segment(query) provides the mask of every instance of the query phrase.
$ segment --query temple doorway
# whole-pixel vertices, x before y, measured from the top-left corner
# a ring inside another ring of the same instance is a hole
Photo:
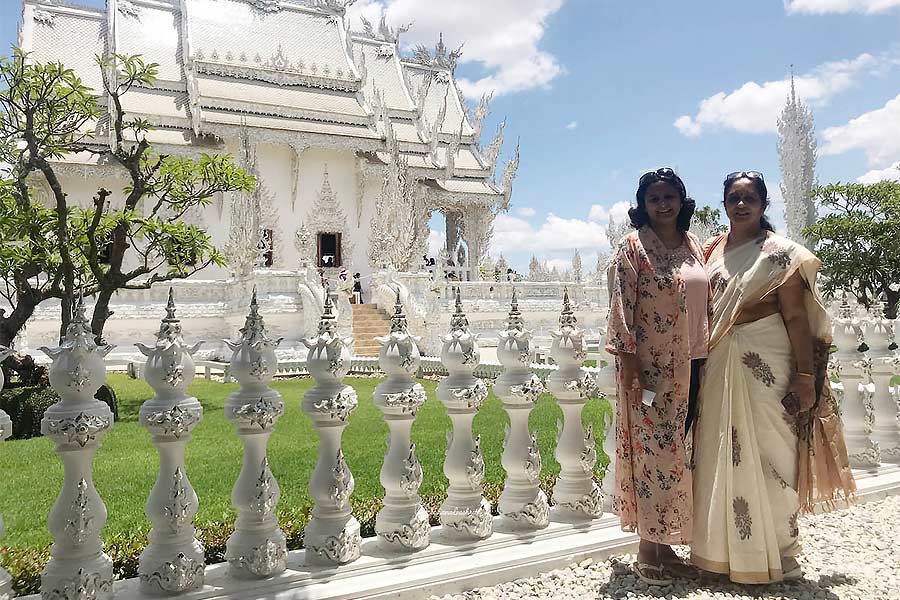
[[[317,233],[317,265],[326,268],[334,268],[342,266],[341,245],[341,233]]]

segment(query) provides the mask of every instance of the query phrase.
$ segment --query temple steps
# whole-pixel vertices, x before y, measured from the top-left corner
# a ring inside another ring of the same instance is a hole
[[[378,309],[376,305],[366,304],[352,304],[353,332],[354,343],[353,348],[354,356],[373,357],[378,356],[381,347],[374,338],[386,335],[390,329],[390,319]]]

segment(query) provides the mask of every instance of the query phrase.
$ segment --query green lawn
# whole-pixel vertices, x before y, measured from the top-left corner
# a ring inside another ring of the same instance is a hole
[[[143,546],[150,526],[142,509],[156,476],[157,454],[146,431],[136,423],[140,403],[153,395],[143,380],[132,380],[122,375],[111,375],[108,381],[118,394],[120,419],[103,440],[94,462],[94,481],[110,513],[103,535],[107,543]],[[51,541],[45,521],[62,483],[62,465],[48,438],[4,442],[0,447],[0,511],[7,525],[3,562],[12,563],[11,555],[43,553]],[[187,473],[199,496],[200,509],[194,523],[207,534],[221,536],[231,529],[235,515],[230,500],[231,489],[240,469],[242,448],[231,423],[224,418],[223,409],[227,396],[239,386],[196,379],[188,391],[203,403],[204,416],[187,448]],[[309,418],[300,410],[301,395],[314,384],[310,378],[279,380],[273,384],[286,402],[286,414],[280,419],[269,443],[270,464],[282,490],[278,516],[291,531],[300,532],[312,506],[306,486],[316,459],[317,438]],[[383,493],[378,477],[387,443],[387,428],[370,397],[380,378],[348,378],[347,383],[356,389],[361,403],[351,416],[343,438],[344,454],[357,483],[351,500],[358,519],[371,527]],[[413,426],[412,435],[425,474],[421,492],[431,508],[444,499],[447,480],[441,471],[450,421],[442,405],[434,397],[435,381],[421,381],[429,395]],[[505,424],[509,421],[499,402],[492,394],[474,420],[474,432],[481,435],[486,468],[485,479],[489,497],[495,498],[505,476],[500,461]],[[557,420],[562,414],[555,402],[543,395],[530,416],[530,426],[538,434],[545,474],[551,478],[560,470],[553,456]],[[606,465],[601,446],[604,417],[609,408],[605,401],[590,401],[584,411],[584,423],[594,422],[600,463]]]

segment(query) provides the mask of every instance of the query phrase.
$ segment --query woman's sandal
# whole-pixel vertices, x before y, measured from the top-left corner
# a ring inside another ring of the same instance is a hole
[[[660,563],[666,572],[677,578],[684,579],[695,579],[699,577],[699,573],[697,567],[685,561],[679,557],[675,556],[675,557],[665,559]]]
[[[632,569],[638,578],[649,585],[660,586],[666,586],[673,584],[673,579],[667,575],[667,568],[663,565],[657,565],[635,561],[632,565]]]
[[[803,578],[803,573],[802,568],[796,558],[792,557],[782,557],[782,566],[783,572],[782,577],[784,581],[798,580]]]

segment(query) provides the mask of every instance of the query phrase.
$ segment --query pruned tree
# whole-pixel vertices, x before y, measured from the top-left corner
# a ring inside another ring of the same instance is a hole
[[[690,230],[698,237],[701,243],[715,236],[727,231],[727,227],[721,223],[721,209],[706,206],[696,208],[692,221]]]
[[[886,316],[896,318],[900,293],[900,191],[900,182],[884,181],[875,184],[834,184],[815,188],[813,194],[820,204],[828,209],[828,213],[803,231],[803,235],[815,243],[815,251],[822,263],[822,290],[829,294],[842,290],[852,293],[867,308],[880,300],[886,303]]]
[[[102,99],[89,90],[72,70],[59,63],[39,63],[15,48],[11,57],[0,59],[0,162],[11,165],[7,173],[0,173],[0,268],[4,283],[0,295],[12,306],[12,313],[0,315],[0,343],[8,346],[42,301],[58,297],[62,310],[62,334],[70,321],[75,294],[97,295],[91,325],[94,335],[102,336],[113,294],[120,289],[148,289],[155,283],[187,277],[211,264],[224,265],[224,259],[205,232],[180,220],[188,211],[208,204],[216,193],[251,190],[255,182],[224,155],[202,155],[198,159],[156,153],[146,135],[151,128],[146,121],[128,117],[121,100],[134,86],[152,87],[158,65],[145,62],[140,56],[112,55],[96,58],[103,82]],[[53,166],[55,160],[74,153],[90,153],[100,161],[124,169],[128,178],[120,200],[109,190],[99,187],[85,209],[68,195]],[[33,186],[42,182],[50,189],[50,201],[45,203],[33,193]]]

